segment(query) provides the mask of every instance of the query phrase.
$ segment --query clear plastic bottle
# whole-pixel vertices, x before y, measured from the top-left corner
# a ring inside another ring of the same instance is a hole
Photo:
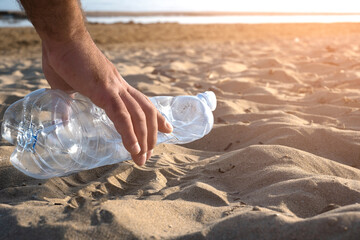
[[[16,147],[10,158],[11,163],[22,172],[32,177],[42,179],[67,175],[72,173],[97,167],[112,164],[131,159],[130,155],[123,145],[120,134],[116,131],[114,126],[103,110],[95,105],[87,98],[78,93],[74,93],[71,97],[66,93],[60,90],[40,89],[29,94],[22,99],[14,103],[5,111],[2,126],[2,137],[11,143]],[[175,97],[165,96],[151,97],[150,99],[155,106],[166,118],[172,125],[174,129],[171,135],[159,132],[157,143],[166,143],[183,144],[199,139],[211,131],[214,122],[212,112],[216,107],[216,95],[212,92],[206,92],[193,96],[179,96]]]

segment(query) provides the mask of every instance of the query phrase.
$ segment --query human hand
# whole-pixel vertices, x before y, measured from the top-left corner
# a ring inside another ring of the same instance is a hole
[[[156,109],[147,97],[127,83],[121,76],[114,66],[101,52],[92,40],[88,32],[80,33],[69,41],[43,41],[43,72],[52,89],[60,89],[66,91],[76,91],[90,98],[94,104],[104,109],[106,113],[113,122],[116,129],[122,137],[124,146],[130,153],[135,163],[142,166],[151,156],[152,152],[157,140],[157,131],[168,133],[172,132],[172,127]]]

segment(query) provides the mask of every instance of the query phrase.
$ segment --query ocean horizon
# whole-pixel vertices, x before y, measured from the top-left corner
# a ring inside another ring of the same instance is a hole
[[[175,0],[171,1],[165,0],[120,0],[104,0],[100,1],[96,0],[80,0],[84,11],[112,11],[141,12],[148,11],[152,12],[157,11],[169,12],[174,11],[206,12],[213,11],[217,11],[254,12],[318,12],[341,13],[347,13],[359,10],[357,0],[335,0],[331,1],[323,0],[301,0],[296,1],[280,0],[274,0],[270,1],[266,0],[239,1],[233,0],[224,0],[220,1],[216,0],[183,0],[179,1]],[[16,0],[0,0],[0,11],[18,11],[20,8]]]
[[[111,12],[115,13],[122,12],[133,13],[134,16],[123,15],[111,16],[107,15],[101,16],[89,16],[88,21],[92,23],[100,23],[104,24],[119,23],[137,23],[141,24],[160,23],[201,24],[255,24],[278,23],[326,23],[349,22],[360,22],[360,8],[357,8],[356,0],[338,0],[330,1],[320,0],[316,1],[312,0],[291,1],[285,0],[254,0],[246,2],[231,0],[199,0],[195,1],[191,0],[174,1],[162,0],[123,0],[119,1],[115,0],[80,0],[84,11],[87,12]],[[5,19],[0,17],[0,27],[31,27],[31,23],[24,19]],[[0,11],[20,11],[20,7],[16,0],[0,0]],[[171,16],[173,12],[184,13],[196,13],[193,15],[181,15]],[[223,15],[211,15],[202,14],[209,12],[222,12]],[[228,12],[236,12],[240,15],[229,15]],[[167,15],[153,13],[171,13]],[[195,15],[200,13],[200,17]],[[137,14],[135,13],[142,13],[143,15]]]
[[[171,13],[165,14],[159,14],[151,15],[147,14],[143,16],[140,14],[133,13],[128,16],[97,16],[91,15],[86,18],[89,23],[107,24],[122,23],[151,24],[158,23],[198,24],[268,24],[291,23],[334,23],[349,22],[353,23],[360,22],[360,14],[314,14],[316,15],[308,14],[280,14],[276,15],[268,14],[259,15],[248,13],[241,15],[196,15],[196,13],[193,15],[186,14],[182,15],[177,14],[172,16]],[[0,18],[0,27],[32,27],[32,24],[26,19],[21,19],[10,17],[6,17]]]

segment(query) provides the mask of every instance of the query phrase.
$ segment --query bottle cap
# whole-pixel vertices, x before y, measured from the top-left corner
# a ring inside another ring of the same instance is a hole
[[[212,111],[214,111],[215,110],[217,105],[217,101],[215,93],[211,91],[206,91],[206,92],[198,94],[198,98],[199,97],[205,100],[207,104],[211,110]]]

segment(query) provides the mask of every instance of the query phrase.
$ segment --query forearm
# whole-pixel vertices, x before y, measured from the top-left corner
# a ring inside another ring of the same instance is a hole
[[[84,22],[84,18],[79,1],[77,0],[17,0],[20,1],[29,19],[33,24],[41,39],[48,42],[65,42],[73,40],[75,38],[81,38],[87,31]]]

